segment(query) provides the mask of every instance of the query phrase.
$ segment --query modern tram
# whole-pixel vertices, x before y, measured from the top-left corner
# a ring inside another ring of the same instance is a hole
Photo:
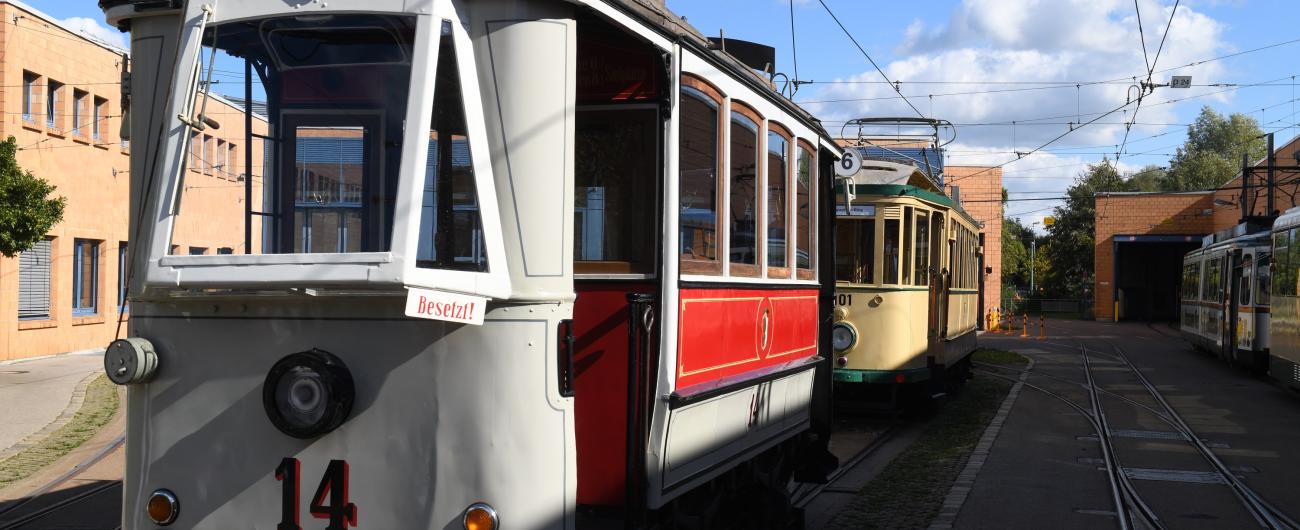
[[[981,268],[980,224],[944,193],[936,167],[923,152],[905,147],[916,142],[895,142],[890,147],[881,140],[859,139],[846,157],[861,156],[861,165],[837,186],[835,305],[832,346],[835,354],[834,380],[851,395],[886,399],[895,406],[916,396],[925,397],[947,391],[964,381],[969,372],[969,357],[976,347],[976,332],[979,322],[979,287]],[[925,143],[934,154],[937,142]],[[923,124],[938,130],[941,122]],[[878,125],[883,118],[866,120]]]
[[[1202,248],[1188,253],[1184,259],[1181,287],[1180,328],[1185,337],[1195,345],[1212,353],[1224,360],[1262,373],[1268,368],[1270,345],[1270,286],[1272,251],[1269,234],[1265,232],[1246,233],[1243,227],[1220,237],[1208,236]]]
[[[402,529],[741,528],[782,527],[795,516],[786,488],[793,474],[827,472],[831,374],[833,165],[843,152],[817,121],[774,89],[769,78],[729,55],[654,0],[100,0],[109,23],[130,32],[131,243],[128,332],[104,356],[108,375],[129,390],[123,528],[299,528],[316,526]],[[872,198],[874,237],[895,246],[871,246],[863,289],[845,287],[844,322],[864,327],[851,353],[875,346],[877,330],[860,318],[875,311],[894,315],[878,328],[910,326],[903,315],[930,296],[942,307],[927,328],[943,334],[888,343],[925,356],[888,369],[959,361],[939,344],[973,344],[973,223],[933,190],[907,186],[910,195]],[[216,127],[243,129],[247,155],[229,180],[192,170],[195,138]],[[172,255],[194,241],[234,250],[220,255]]]
[[[1271,285],[1271,311],[1268,321],[1268,371],[1271,377],[1294,390],[1300,390],[1300,297],[1296,296],[1300,283],[1300,208],[1292,208],[1276,219],[1270,232],[1272,239],[1272,281],[1266,281],[1266,285]]]

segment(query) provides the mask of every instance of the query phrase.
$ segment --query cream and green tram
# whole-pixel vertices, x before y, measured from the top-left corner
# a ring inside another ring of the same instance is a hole
[[[836,358],[834,379],[842,388],[855,384],[887,390],[892,400],[905,396],[902,390],[935,391],[964,379],[977,338],[980,254],[978,223],[918,169],[906,164],[874,161],[840,186],[853,185],[851,190],[840,189],[836,221],[836,293],[832,341]]]

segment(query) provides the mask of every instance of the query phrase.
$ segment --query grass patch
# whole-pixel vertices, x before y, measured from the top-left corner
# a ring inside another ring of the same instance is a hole
[[[957,396],[939,411],[912,446],[899,455],[876,477],[859,492],[832,521],[830,529],[891,528],[925,528],[936,517],[953,482],[964,467],[969,456],[1011,387],[1011,382],[977,375]]]
[[[92,437],[111,420],[117,411],[119,399],[117,386],[110,382],[105,375],[100,375],[88,384],[85,398],[81,407],[67,424],[53,432],[42,441],[17,453],[0,463],[0,489],[25,478],[70,452]]]
[[[1010,351],[990,348],[980,348],[974,351],[971,358],[975,362],[980,362],[988,364],[1023,366],[1028,364],[1028,359],[1021,355]]]

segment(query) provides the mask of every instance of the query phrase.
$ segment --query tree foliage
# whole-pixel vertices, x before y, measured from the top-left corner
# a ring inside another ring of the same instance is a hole
[[[44,237],[54,225],[61,221],[66,204],[64,197],[50,198],[56,187],[20,167],[16,159],[17,147],[16,139],[11,136],[0,145],[0,254],[10,258],[30,248]]]
[[[1064,206],[1055,209],[1055,223],[1047,228],[1049,241],[1039,252],[1051,266],[1039,283],[1050,296],[1085,297],[1091,289],[1095,243],[1095,194],[1102,192],[1116,192],[1135,191],[1133,182],[1121,175],[1107,158],[1100,163],[1091,165],[1079,176],[1068,190]]]
[[[1170,163],[1169,170],[1160,181],[1160,189],[1164,191],[1185,191],[1213,189],[1232,179],[1239,171],[1243,154],[1247,155],[1252,163],[1266,155],[1267,148],[1257,121],[1243,114],[1235,113],[1226,118],[1209,107],[1204,107],[1198,117],[1188,128],[1188,138],[1184,145],[1179,148]]]

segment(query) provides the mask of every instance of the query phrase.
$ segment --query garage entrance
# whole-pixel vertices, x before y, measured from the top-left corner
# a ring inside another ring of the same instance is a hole
[[[1120,320],[1133,321],[1177,321],[1178,315],[1182,262],[1185,254],[1201,246],[1202,235],[1115,235],[1114,240],[1114,259],[1115,297],[1112,303],[1117,303]]]

